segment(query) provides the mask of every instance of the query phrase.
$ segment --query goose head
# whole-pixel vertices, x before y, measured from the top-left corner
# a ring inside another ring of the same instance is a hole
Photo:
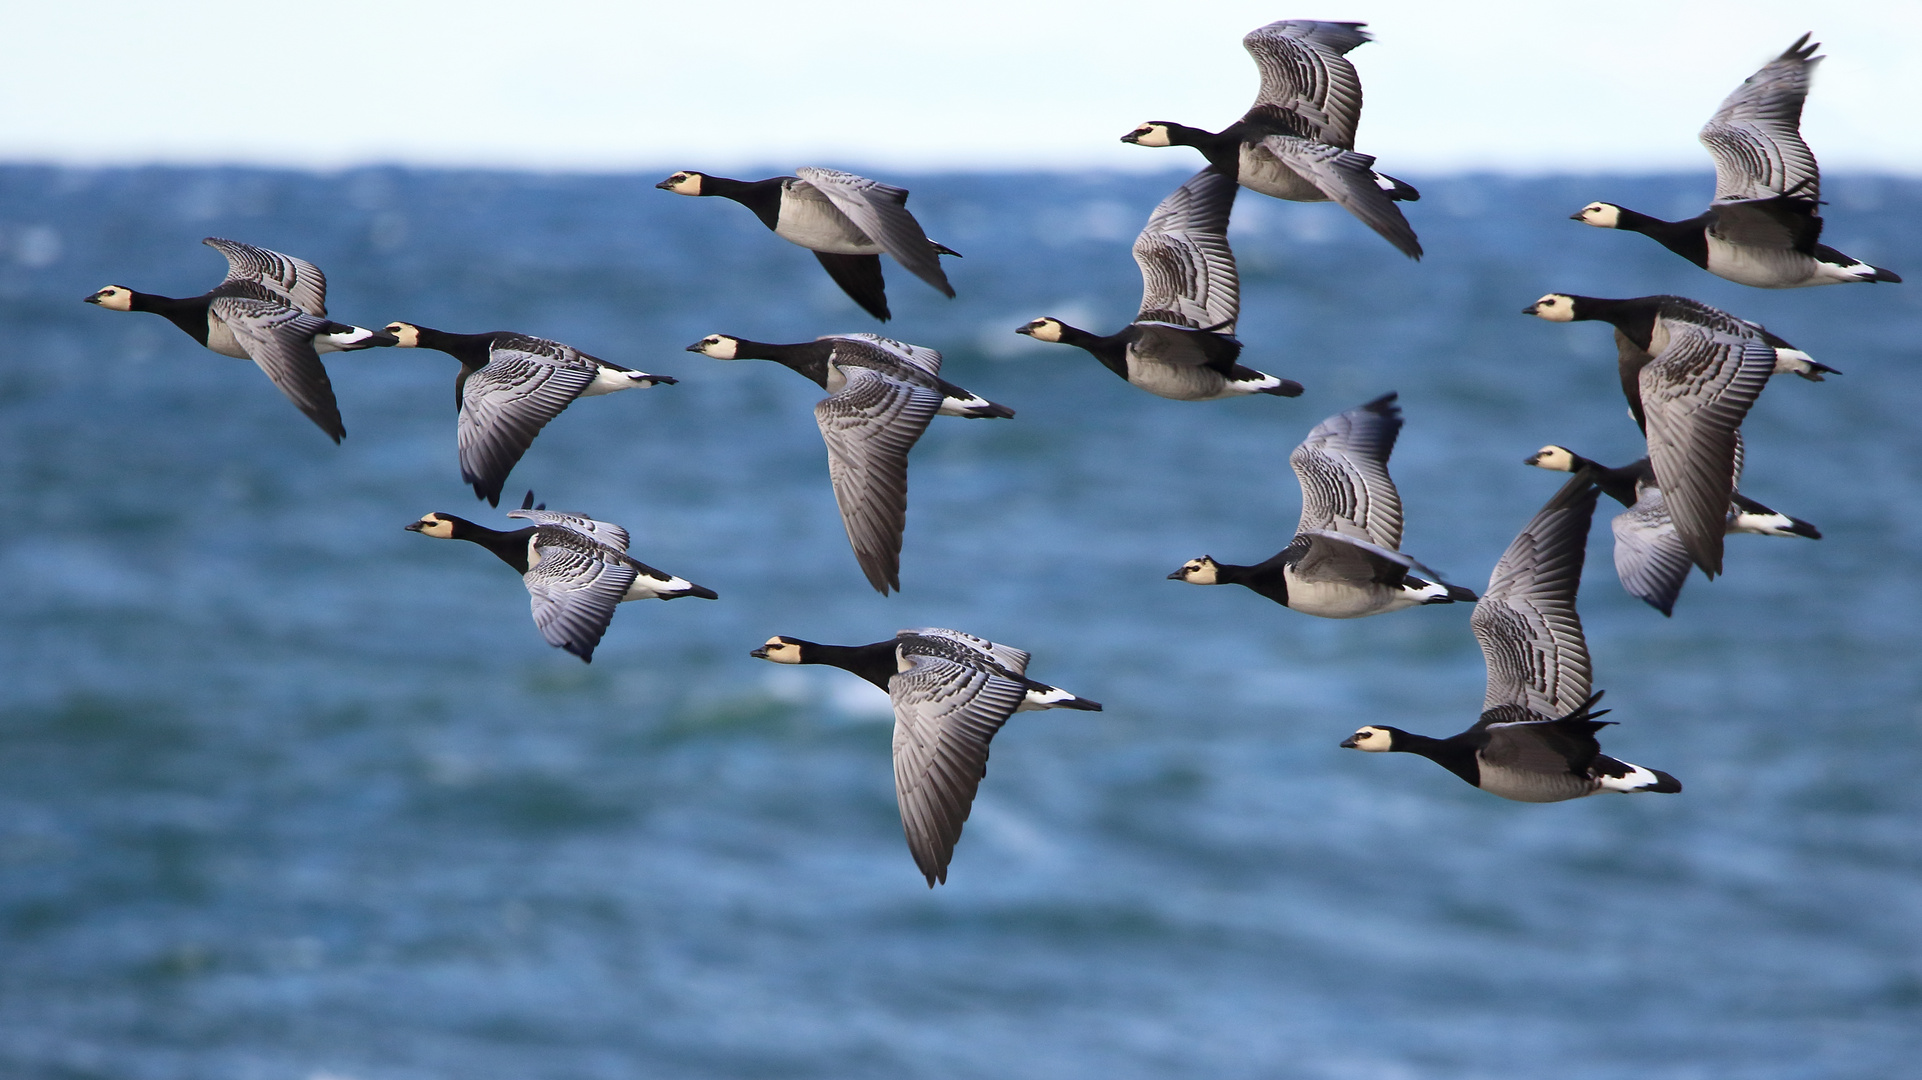
[[[702,186],[706,175],[696,171],[681,171],[656,184],[657,188],[678,194],[690,196],[699,196],[703,194]]]
[[[385,332],[395,337],[394,347],[409,348],[419,347],[420,328],[414,324],[394,320],[384,327]]]
[[[768,639],[764,645],[752,651],[749,656],[783,664],[803,664],[802,647],[811,643],[778,635]]]
[[[1575,297],[1565,294],[1547,294],[1521,312],[1525,314],[1532,315],[1545,320],[1555,322],[1566,322],[1575,321],[1578,317]]]
[[[726,360],[738,359],[740,339],[728,335],[710,334],[699,341],[687,347],[687,351],[700,353],[711,358]]]
[[[1352,735],[1340,743],[1340,747],[1361,750],[1367,752],[1386,752],[1394,749],[1394,736],[1396,729],[1381,726],[1369,725],[1360,728]]]
[[[462,519],[449,515],[435,512],[426,514],[420,519],[405,526],[406,531],[418,532],[425,536],[451,539],[456,537],[457,526],[465,523]]]
[[[1581,221],[1589,225],[1602,228],[1619,228],[1623,209],[1615,204],[1603,202],[1592,202],[1579,211],[1569,216],[1573,220]]]
[[[1204,556],[1187,561],[1181,568],[1166,576],[1170,580],[1177,580],[1199,585],[1219,585],[1219,564],[1209,556]]]
[[[1573,472],[1577,470],[1582,459],[1567,448],[1552,444],[1541,448],[1538,452],[1523,460],[1525,464],[1552,471]]]
[[[1050,342],[1062,342],[1067,325],[1058,320],[1050,317],[1038,318],[1023,326],[1016,329],[1015,333],[1029,336],[1039,341]]]
[[[97,305],[109,310],[122,311],[130,311],[134,293],[131,289],[116,285],[109,285],[84,298],[84,302]]]
[[[1171,125],[1166,122],[1145,122],[1120,138],[1121,142],[1153,147],[1165,147],[1173,145],[1171,137]]]

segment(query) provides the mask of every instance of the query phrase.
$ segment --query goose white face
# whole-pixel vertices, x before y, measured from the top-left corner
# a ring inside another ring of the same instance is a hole
[[[753,651],[752,655],[772,662],[786,664],[801,664],[801,649],[799,645],[781,636],[770,637],[761,648]]]
[[[427,536],[438,538],[453,538],[454,523],[439,513],[430,513],[425,515],[418,521],[406,527],[408,531],[415,531]]]
[[[690,196],[697,196],[701,194],[703,174],[691,171],[682,171],[677,173],[656,185],[658,188],[679,194]]]
[[[1548,321],[1561,322],[1573,322],[1575,315],[1573,298],[1564,294],[1548,294],[1541,298],[1525,312]]]
[[[1212,585],[1219,584],[1218,575],[1218,564],[1210,557],[1204,556],[1187,562],[1169,578],[1199,585]]]
[[[383,328],[386,332],[395,336],[397,340],[395,347],[409,348],[418,347],[419,343],[419,329],[413,325],[403,322],[395,321],[388,324]]]
[[[1573,218],[1595,227],[1608,228],[1619,228],[1621,208],[1613,204],[1602,202],[1594,202],[1583,208]]]
[[[1542,447],[1536,454],[1525,460],[1526,464],[1553,471],[1573,472],[1575,468],[1573,453],[1565,448],[1555,445]]]
[[[711,334],[689,347],[688,351],[700,353],[711,358],[726,360],[737,360],[738,340],[728,335]]]
[[[1061,342],[1063,335],[1063,324],[1056,319],[1044,317],[1035,320],[1016,330],[1017,333],[1032,337],[1037,340],[1048,342]]]
[[[1342,743],[1343,747],[1356,749],[1368,752],[1385,752],[1392,749],[1392,734],[1385,729],[1373,726],[1364,726]]]
[[[132,291],[125,287],[110,285],[85,298],[85,302],[91,303],[110,310],[121,311],[131,311]]]
[[[1137,145],[1155,147],[1166,147],[1172,145],[1167,128],[1164,124],[1150,122],[1142,124],[1121,139],[1125,142],[1130,142]]]

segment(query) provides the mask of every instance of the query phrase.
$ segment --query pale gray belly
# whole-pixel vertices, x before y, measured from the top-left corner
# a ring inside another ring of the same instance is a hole
[[[210,313],[207,346],[210,350],[225,356],[242,359],[250,359],[249,355],[243,350],[231,329],[225,322]]]
[[[1191,364],[1172,364],[1139,355],[1132,346],[1127,355],[1128,381],[1138,387],[1161,397],[1177,400],[1211,400],[1225,395],[1226,380],[1216,370]]]
[[[1303,581],[1290,567],[1283,570],[1288,590],[1288,607],[1306,614],[1333,619],[1359,618],[1402,609],[1413,605],[1402,589],[1370,581],[1362,582]]]
[[[1328,201],[1328,196],[1311,181],[1283,163],[1259,144],[1243,143],[1239,149],[1238,182],[1251,190],[1283,200],[1307,202]]]
[[[775,233],[782,238],[811,250],[835,254],[879,254],[883,249],[824,196],[810,186],[796,184],[784,191]]]
[[[1491,766],[1480,760],[1479,753],[1480,788],[1498,796],[1515,801],[1543,803],[1569,800],[1593,794],[1600,788],[1595,781],[1569,773],[1546,774]]]
[[[1759,248],[1733,245],[1710,234],[1707,239],[1709,271],[1716,275],[1738,283],[1761,288],[1781,288],[1799,285],[1813,276],[1816,266],[1812,257],[1792,249]]]

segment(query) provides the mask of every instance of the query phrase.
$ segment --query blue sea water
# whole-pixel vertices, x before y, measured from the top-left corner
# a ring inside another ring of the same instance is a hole
[[[1642,238],[1584,229],[1565,215],[1597,197],[1672,217],[1692,212],[1712,186],[1705,176],[1428,179],[1410,214],[1430,254],[1414,265],[1336,209],[1244,197],[1235,218],[1248,364],[1306,383],[1303,398],[1179,404],[1134,391],[1078,351],[1019,339],[1013,327],[1046,313],[1105,332],[1136,310],[1132,235],[1179,175],[914,175],[912,205],[933,236],[960,250],[951,302],[889,265],[894,335],[943,350],[948,378],[1020,411],[1014,422],[937,421],[915,451],[901,596],[871,593],[845,545],[810,408],[819,390],[773,364],[714,362],[681,350],[708,331],[779,341],[878,327],[740,206],[671,198],[640,176],[0,167],[0,493],[11,525],[0,538],[0,1076],[46,1080],[611,1080],[615,1078],[1307,1078],[1311,1080],[1904,1078],[1922,1052],[1922,428],[1922,182],[1833,176],[1825,240],[1917,283],[1765,293],[1715,280]],[[1518,313],[1545,291],[1686,294],[1760,321],[1844,373],[1822,384],[1776,379],[1748,421],[1748,494],[1823,527],[1821,542],[1732,537],[1725,579],[1691,581],[1672,621],[1625,595],[1612,577],[1604,502],[1581,598],[1613,752],[1682,777],[1686,793],[1522,806],[1481,794],[1426,761],[1338,750],[1361,722],[1448,735],[1475,719],[1484,675],[1464,604],[1339,624],[1296,615],[1239,589],[1195,589],[1162,578],[1195,554],[1252,563],[1287,541],[1299,502],[1286,454],[1319,418],[1397,389],[1408,419],[1395,460],[1413,554],[1472,588],[1560,479],[1519,463],[1548,441],[1615,464],[1639,456],[1604,326],[1552,326]],[[721,601],[624,605],[591,667],[540,642],[519,583],[486,552],[401,531],[426,510],[499,521],[457,481],[450,357],[388,349],[329,358],[349,437],[336,449],[249,365],[208,354],[159,318],[110,314],[78,301],[105,283],[190,296],[224,272],[201,236],[222,235],[305,256],[326,269],[335,318],[540,333],[681,384],[577,403],[534,444],[507,488],[627,525],[640,558],[719,590]],[[1108,703],[1105,713],[1021,713],[1004,729],[946,886],[928,891],[904,849],[894,805],[886,698],[841,671],[767,666],[746,654],[770,634],[863,643],[914,625],[953,625],[1034,651],[1036,676]]]

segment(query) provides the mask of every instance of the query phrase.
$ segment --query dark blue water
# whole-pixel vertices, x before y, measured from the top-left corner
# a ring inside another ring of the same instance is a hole
[[[1765,293],[1714,280],[1642,238],[1587,230],[1564,217],[1597,197],[1674,217],[1698,207],[1710,178],[1432,179],[1410,213],[1431,255],[1415,266],[1335,209],[1245,198],[1236,216],[1249,364],[1306,383],[1304,398],[1177,404],[1134,391],[1083,354],[1011,333],[1042,313],[1109,330],[1136,310],[1132,234],[1179,175],[908,177],[929,232],[959,250],[952,303],[889,266],[896,335],[944,350],[952,380],[1021,411],[1015,422],[938,421],[914,453],[902,596],[881,599],[862,583],[832,503],[808,383],[771,364],[713,362],[680,350],[714,330],[770,341],[877,327],[740,206],[667,197],[646,177],[557,177],[373,170],[327,175],[231,170],[0,169],[0,474],[8,616],[0,627],[0,1075],[38,1080],[322,1080],[736,1078],[1891,1078],[1912,1076],[1922,1044],[1922,619],[1922,182],[1832,177],[1827,241],[1920,283]],[[1484,671],[1462,605],[1339,624],[1296,615],[1245,592],[1163,581],[1188,556],[1256,561],[1286,542],[1299,504],[1285,455],[1316,420],[1393,388],[1409,421],[1395,459],[1414,554],[1472,587],[1559,480],[1519,461],[1551,440],[1612,463],[1638,456],[1606,329],[1527,320],[1518,310],[1550,289],[1609,296],[1678,291],[1759,320],[1846,374],[1820,385],[1777,379],[1750,418],[1748,493],[1824,528],[1822,542],[1733,537],[1725,580],[1692,582],[1668,621],[1619,590],[1600,522],[1581,601],[1616,754],[1681,776],[1687,792],[1538,806],[1498,801],[1418,758],[1351,754],[1335,743],[1365,721],[1447,735],[1477,715]],[[683,382],[578,404],[537,441],[508,486],[629,526],[642,559],[718,589],[721,601],[624,605],[591,668],[539,641],[520,584],[486,552],[401,531],[430,509],[499,522],[457,482],[449,357],[388,349],[331,359],[349,439],[335,449],[249,365],[205,353],[163,321],[80,304],[105,283],[190,295],[220,279],[209,233],[302,254],[327,270],[336,318],[539,333]],[[925,889],[898,832],[884,698],[840,671],[774,668],[745,654],[772,633],[859,642],[932,623],[1030,648],[1036,676],[1109,703],[1105,714],[1020,714],[1003,733],[946,887]]]

